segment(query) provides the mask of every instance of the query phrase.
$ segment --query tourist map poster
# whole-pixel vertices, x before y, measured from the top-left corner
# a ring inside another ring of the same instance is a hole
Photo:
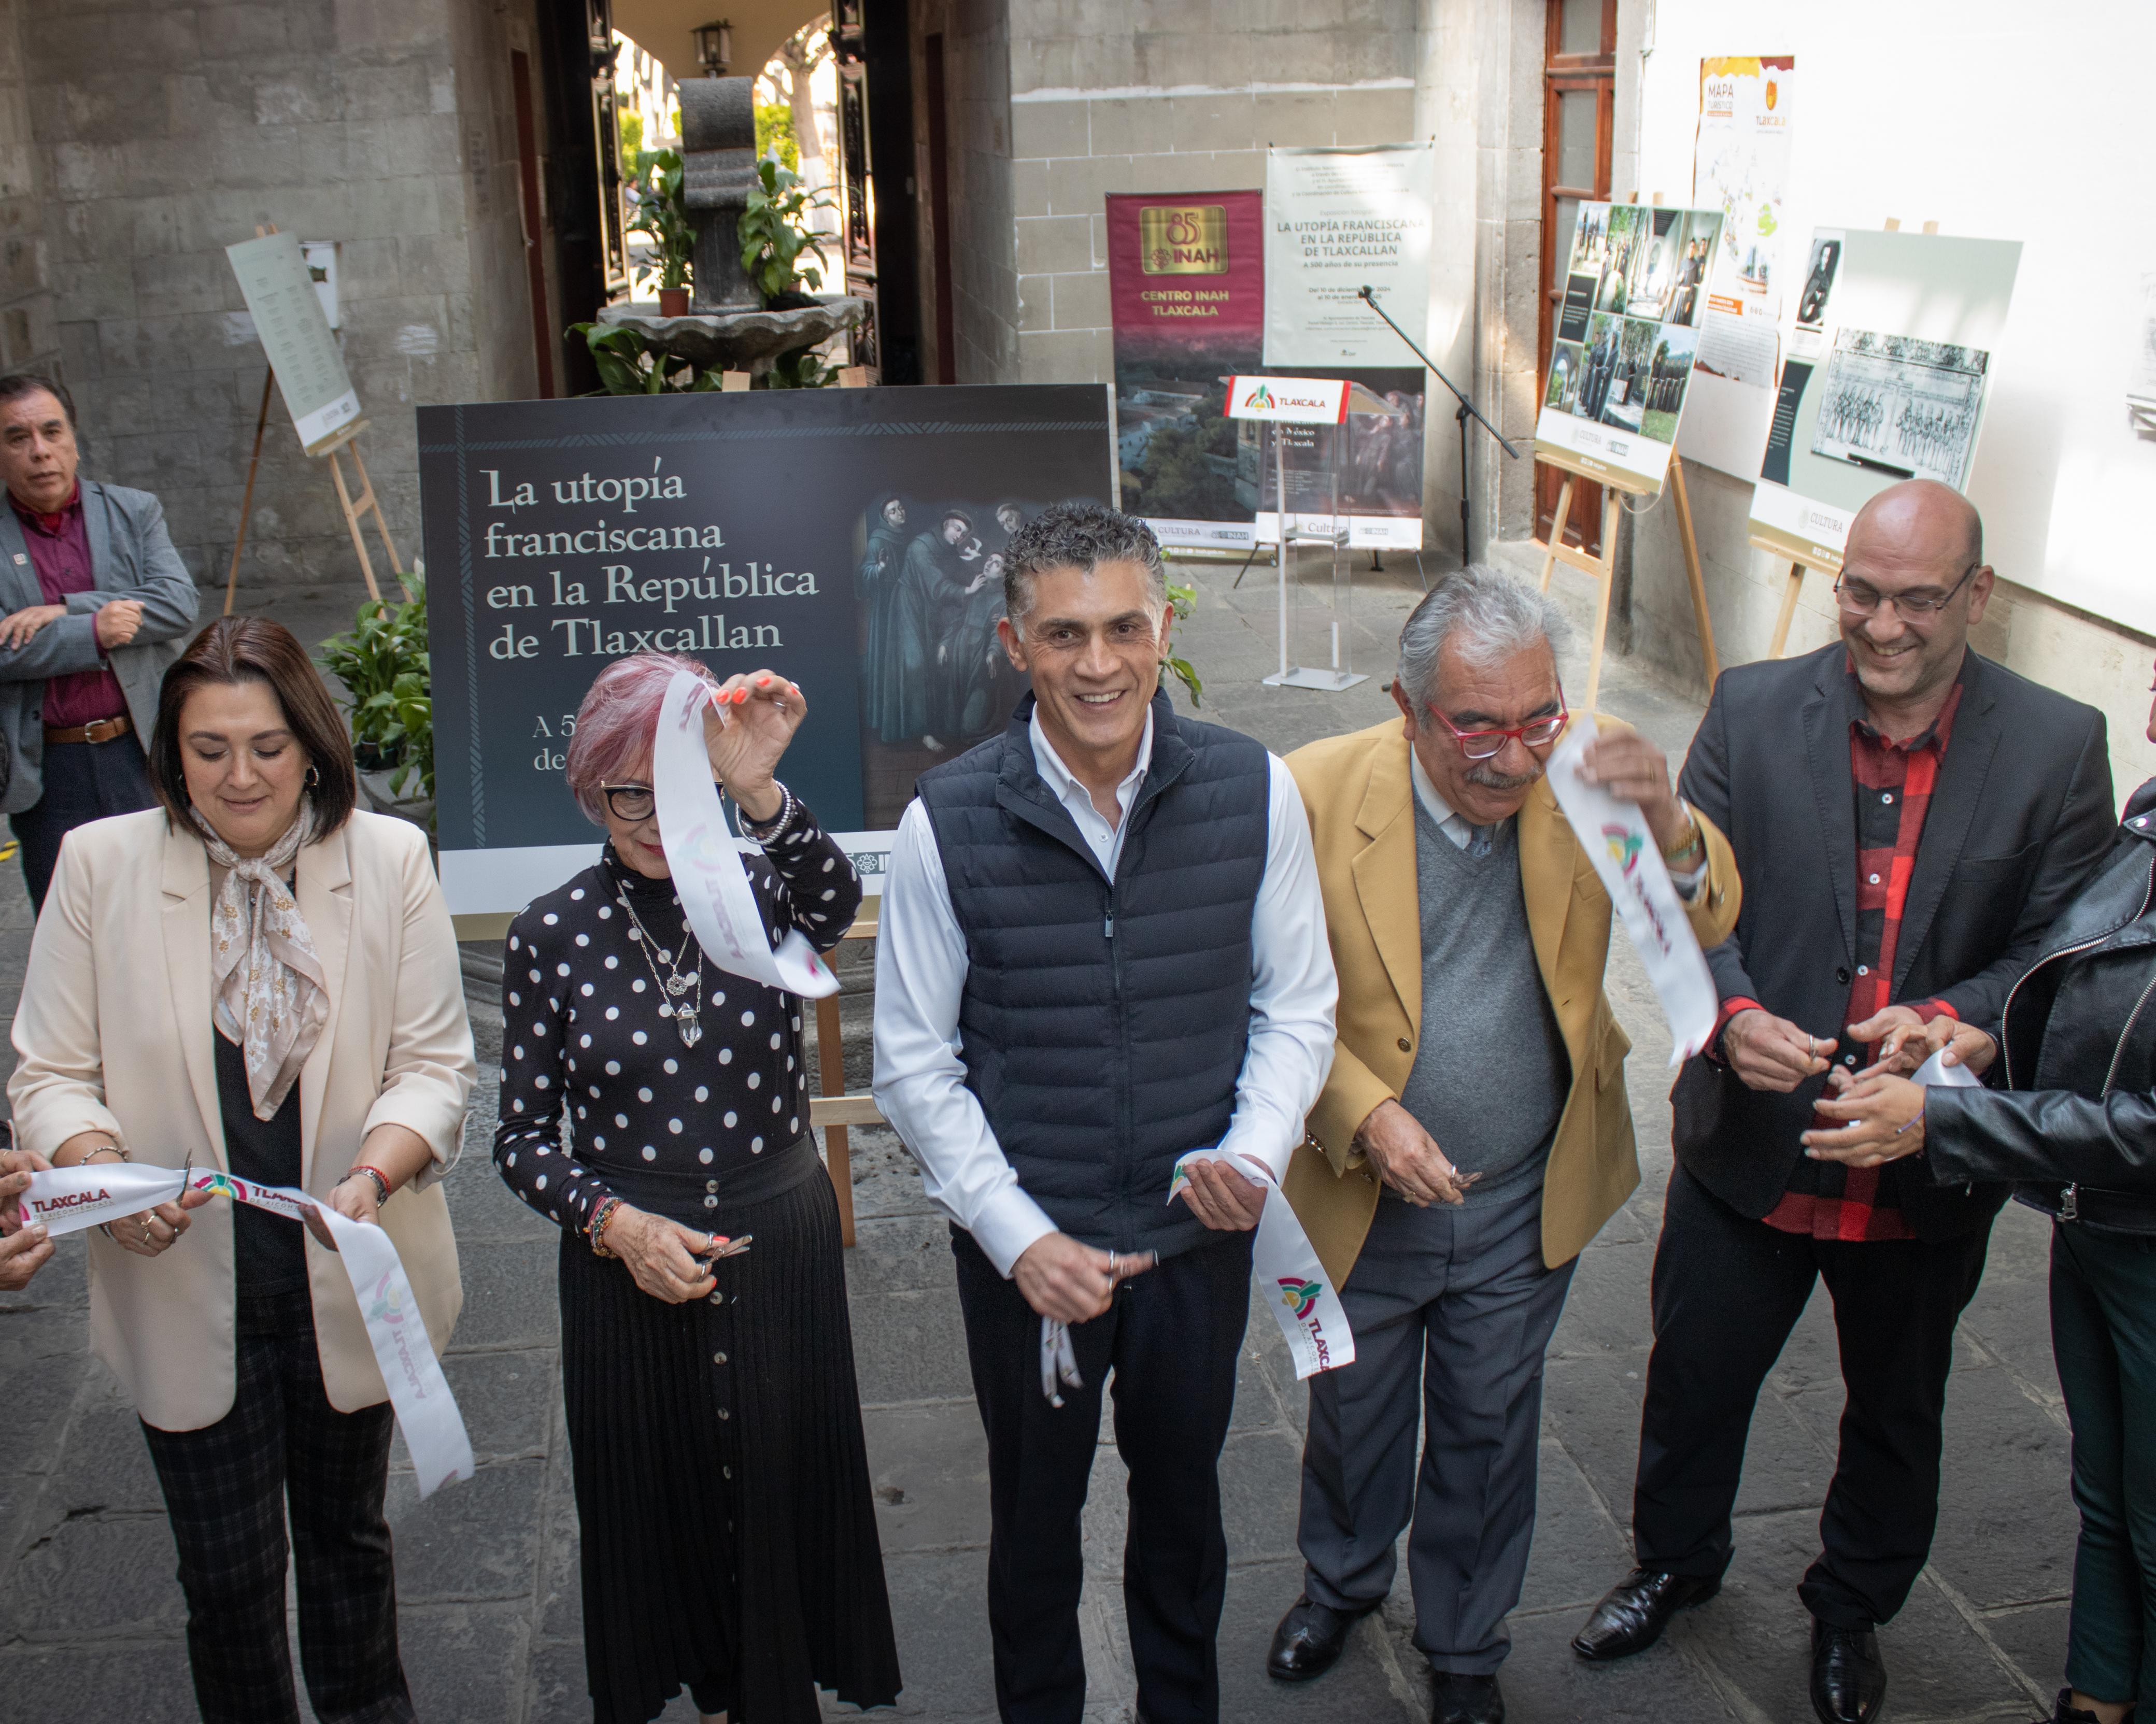
[[[1537,452],[1559,454],[1591,473],[1658,491],[1676,438],[1697,355],[1710,273],[1722,220],[1719,211],[1588,203],[1579,208],[1567,262],[1555,342],[1536,429]]]
[[[1773,408],[1779,363],[1779,319],[1789,295],[1784,213],[1790,161],[1795,73],[1793,56],[1716,56],[1702,59],[1692,204],[1721,211],[1722,221],[1709,274],[1707,305],[1678,452],[1749,482],[1756,475]]]
[[[1163,195],[1109,194],[1106,200],[1116,384],[1116,450],[1122,508],[1144,516],[1165,546],[1243,551],[1256,541],[1255,516],[1270,505],[1271,473],[1262,471],[1255,428],[1242,430],[1224,413],[1228,377],[1281,372],[1265,364],[1266,278],[1264,194],[1247,190]],[[1394,346],[1380,357],[1411,363],[1332,368],[1325,376],[1361,382],[1395,409],[1391,414],[1351,418],[1337,509],[1356,546],[1420,548],[1424,374],[1394,336],[1376,326]],[[1335,510],[1329,445],[1322,439],[1291,433],[1286,453],[1289,488],[1305,512]]]
[[[722,675],[768,667],[801,685],[808,712],[781,769],[788,785],[853,854],[874,886],[917,772],[1002,730],[1024,687],[995,638],[1003,605],[1003,548],[1024,522],[1058,500],[1109,498],[1109,403],[1100,385],[752,392],[500,403],[418,408],[422,513],[428,566],[441,873],[452,914],[475,918],[514,912],[591,861],[599,839],[562,781],[576,711],[594,675],[622,656],[647,649],[692,654]]]
[[[1820,569],[1838,570],[1849,526],[1861,505],[1886,486],[1910,477],[1929,477],[1966,492],[1970,484],[1991,381],[1991,356],[2005,328],[2021,250],[2020,243],[1890,231],[1821,228],[1811,235],[1794,308],[1794,321],[1751,508],[1752,543]]]

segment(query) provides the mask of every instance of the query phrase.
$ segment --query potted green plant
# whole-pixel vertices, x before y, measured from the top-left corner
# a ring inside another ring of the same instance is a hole
[[[424,568],[417,566],[403,580],[410,598],[395,605],[371,600],[359,606],[352,630],[321,642],[320,666],[341,684],[362,793],[375,811],[404,818],[432,832],[434,803],[434,762]]]
[[[629,230],[649,237],[657,248],[660,280],[659,301],[662,316],[686,316],[689,305],[688,279],[695,239],[683,194],[683,162],[678,150],[638,150],[634,158],[633,188],[636,202],[636,215]]]
[[[823,285],[824,238],[808,228],[806,218],[810,210],[836,207],[829,194],[809,188],[801,177],[783,164],[775,150],[758,161],[759,187],[751,192],[737,227],[743,270],[759,290],[766,310],[793,310],[816,303],[812,292]],[[837,369],[823,364],[813,345],[781,354],[773,362],[765,382],[771,387],[824,387],[836,378]],[[803,262],[803,254],[813,254],[815,263]]]

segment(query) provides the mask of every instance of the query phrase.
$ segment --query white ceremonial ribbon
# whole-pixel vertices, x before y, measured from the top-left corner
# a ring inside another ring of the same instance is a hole
[[[685,670],[674,675],[664,700],[654,740],[653,772],[654,801],[665,854],[688,922],[704,952],[720,969],[806,998],[818,998],[837,993],[840,983],[798,930],[789,930],[773,951],[734,839],[725,821],[705,741],[702,714],[715,692],[711,685]]]
[[[196,1172],[131,1163],[99,1162],[33,1173],[21,1201],[25,1221],[43,1224],[55,1237],[175,1200],[190,1188],[220,1194],[300,1222],[316,1215],[329,1232],[351,1283],[424,1499],[446,1481],[472,1477],[475,1464],[466,1430],[424,1328],[417,1302],[393,1242],[380,1227],[353,1221],[302,1191],[268,1186],[215,1171]]]
[[[1082,1389],[1084,1383],[1078,1371],[1068,1326],[1057,1320],[1043,1316],[1040,1326],[1040,1362],[1043,1393],[1053,1408],[1060,1408],[1065,1404],[1059,1387]]]
[[[1949,1067],[1942,1064],[1944,1049],[1926,1059],[1912,1075],[1912,1081],[1923,1086],[1939,1085],[1951,1087],[1981,1087],[1981,1080],[1961,1063]]]
[[[1654,835],[1639,807],[1581,777],[1581,754],[1596,733],[1592,720],[1573,726],[1548,760],[1548,781],[1563,811],[1620,916],[1664,1011],[1673,1039],[1672,1068],[1706,1048],[1719,1013],[1720,997]]]
[[[1265,1186],[1265,1196],[1253,1248],[1254,1271],[1295,1359],[1299,1380],[1353,1362],[1356,1346],[1344,1309],[1301,1224],[1269,1167],[1254,1157],[1235,1157],[1230,1162],[1236,1172]],[[1231,1161],[1222,1150],[1209,1148],[1189,1152],[1178,1159],[1168,1195],[1172,1203],[1188,1182],[1187,1167],[1199,1160]]]

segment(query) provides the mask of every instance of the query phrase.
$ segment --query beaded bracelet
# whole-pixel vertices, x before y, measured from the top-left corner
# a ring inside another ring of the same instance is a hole
[[[619,1255],[603,1243],[603,1234],[614,1212],[620,1207],[621,1198],[610,1195],[601,1201],[594,1209],[585,1228],[588,1242],[596,1255],[607,1259],[617,1258]]]
[[[741,824],[743,833],[760,845],[767,845],[790,829],[799,805],[790,788],[782,782],[773,780],[774,785],[782,796],[782,806],[778,813],[769,822],[759,823],[742,813]]]

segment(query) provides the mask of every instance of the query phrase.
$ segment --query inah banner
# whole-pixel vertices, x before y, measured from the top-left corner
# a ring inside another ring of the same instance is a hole
[[[1580,205],[1566,266],[1565,285],[1535,438],[1537,452],[1563,454],[1592,471],[1625,475],[1659,490],[1676,439],[1692,375],[1712,262],[1722,222],[1719,211],[1597,203]]]
[[[1024,689],[995,637],[1002,608],[1002,547],[1050,502],[1110,495],[1107,400],[1100,385],[752,392],[492,403],[418,409],[423,520],[429,567],[441,874],[453,915],[504,917],[588,864],[598,838],[562,781],[575,713],[592,680],[608,662],[642,649],[684,652],[723,675],[767,667],[801,686],[808,711],[781,768],[788,784],[855,857],[874,890],[889,838],[920,771],[1000,729]]]
[[[1238,496],[1236,428],[1223,418],[1226,376],[1259,369],[1265,331],[1262,194],[1237,191],[1152,195],[1108,194],[1106,198],[1122,507],[1145,517],[1163,545],[1245,548],[1251,543],[1251,511]]]

